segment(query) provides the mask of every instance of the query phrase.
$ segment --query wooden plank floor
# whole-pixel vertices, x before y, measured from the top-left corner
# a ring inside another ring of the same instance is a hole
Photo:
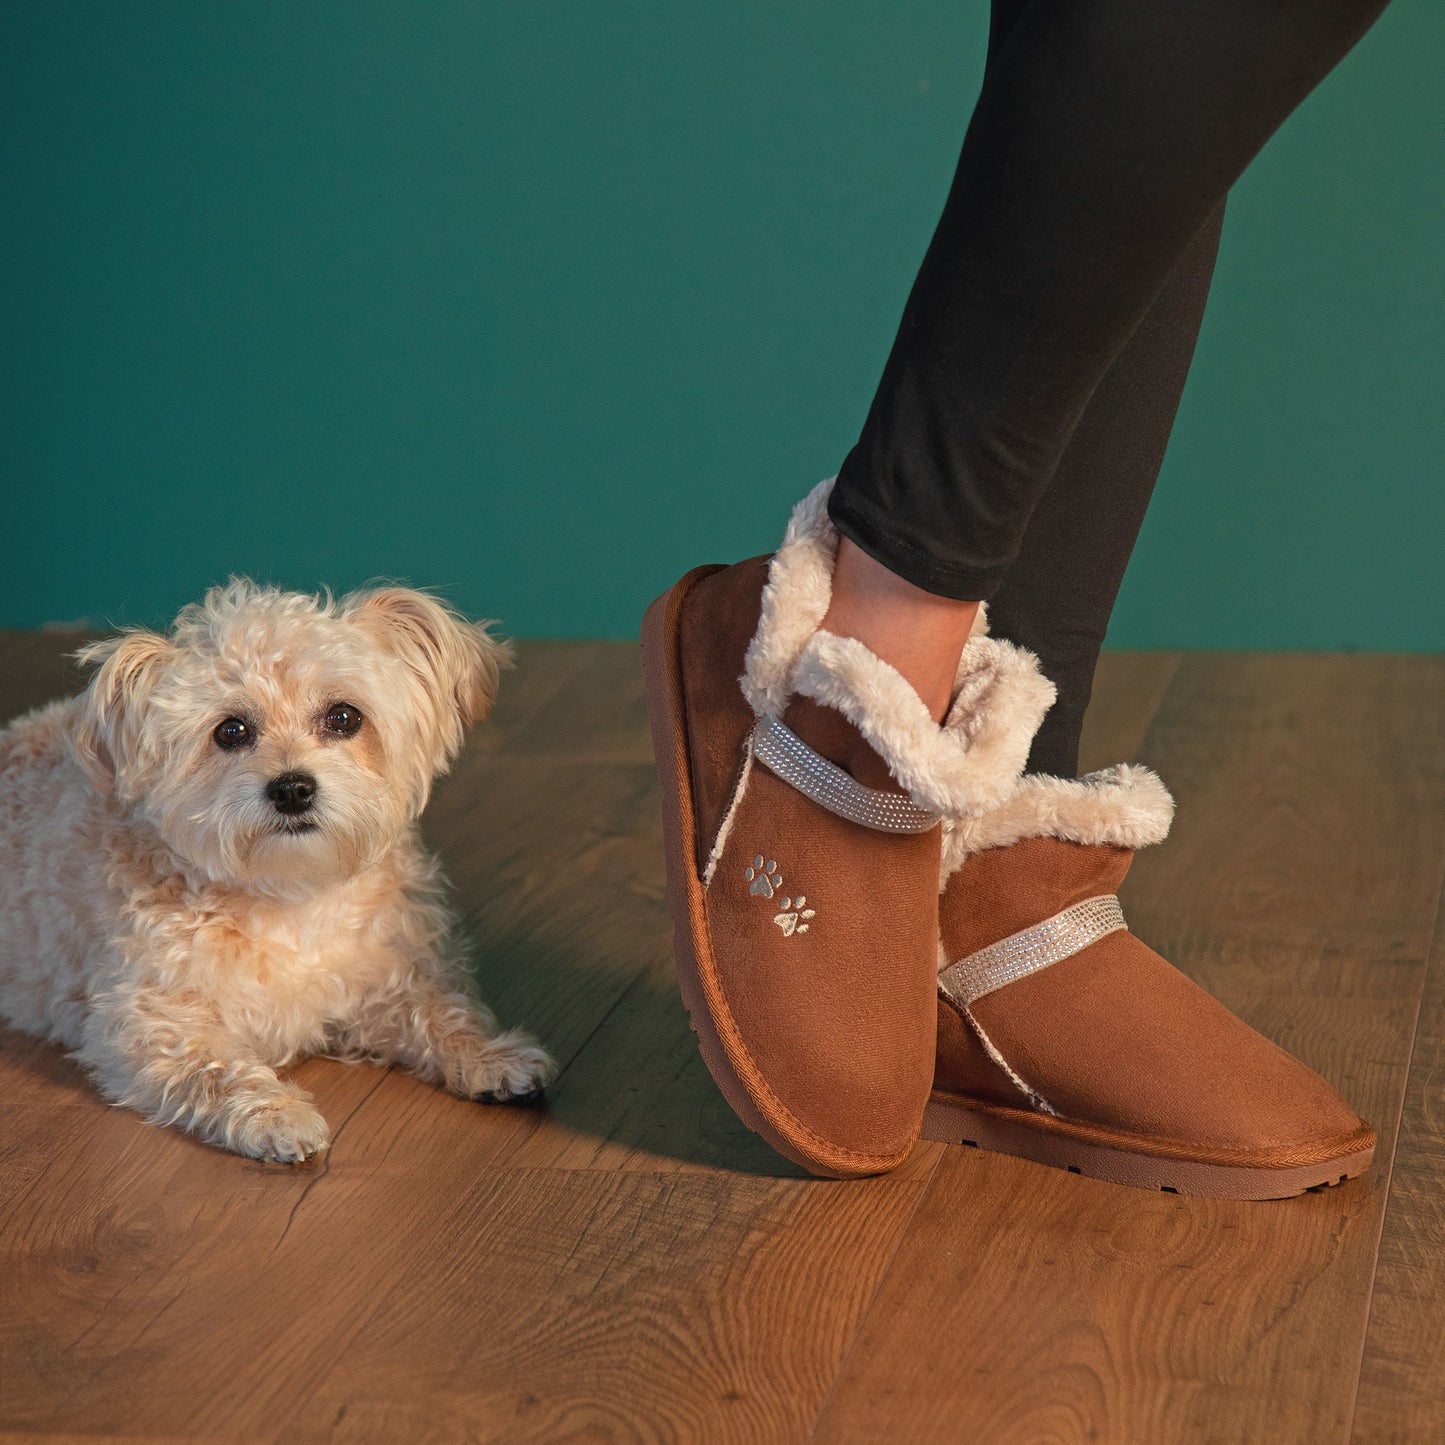
[[[335,1128],[324,1161],[292,1169],[231,1158],[103,1105],[59,1050],[0,1029],[0,1439],[511,1442],[1194,1442],[1445,1441],[1445,948],[1438,915],[1445,860],[1445,661],[1425,657],[1108,654],[1086,740],[1087,765],[1138,757],[1160,769],[1181,805],[1171,842],[1141,856],[1124,892],[1132,926],[1246,1017],[1322,1070],[1380,1127],[1382,1146],[1370,1177],[1292,1202],[1247,1205],[1131,1191],[989,1154],[924,1144],[894,1176],[847,1184],[808,1180],[738,1125],[705,1075],[671,978],[657,805],[635,649],[621,644],[526,644],[494,720],[478,730],[425,820],[453,878],[489,1001],[548,1040],[564,1068],[546,1111],[471,1106],[391,1072],[312,1061],[296,1071]],[[0,716],[8,717],[75,685],[60,656],[74,638],[0,633]]]

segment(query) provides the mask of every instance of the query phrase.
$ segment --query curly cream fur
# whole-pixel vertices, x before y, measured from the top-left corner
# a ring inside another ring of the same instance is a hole
[[[466,1096],[526,1094],[550,1077],[551,1061],[525,1034],[504,1033],[476,996],[461,954],[436,861],[422,849],[416,822],[434,779],[452,762],[466,726],[489,708],[506,648],[433,598],[395,587],[336,600],[284,593],[238,579],[182,613],[168,636],[134,631],[83,651],[99,670],[82,696],[38,710],[0,732],[0,1017],[73,1050],[107,1098],[241,1154],[295,1161],[326,1147],[327,1126],[302,1092],[275,1071],[310,1052],[397,1063]],[[289,832],[264,793],[270,778],[302,769],[318,784],[308,832]],[[235,714],[254,726],[255,745],[227,753],[211,737],[218,721]],[[319,725],[328,707],[343,700],[362,712],[362,730],[343,740]]]

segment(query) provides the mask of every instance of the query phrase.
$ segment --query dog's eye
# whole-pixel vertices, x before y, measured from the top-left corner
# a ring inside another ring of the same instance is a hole
[[[254,733],[245,721],[236,717],[230,717],[221,722],[214,730],[213,737],[216,743],[223,749],[230,750],[244,746],[254,741]]]
[[[343,736],[350,736],[356,733],[362,725],[363,717],[358,709],[348,703],[338,703],[330,707],[325,715],[324,724],[328,731]]]

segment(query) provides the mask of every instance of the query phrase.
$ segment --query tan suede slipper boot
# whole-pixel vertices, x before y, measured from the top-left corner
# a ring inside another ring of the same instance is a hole
[[[995,807],[1016,785],[1033,731],[1053,696],[1032,655],[1007,643],[977,637],[966,646],[953,708],[941,729],[903,678],[860,643],[819,630],[829,602],[837,537],[826,517],[827,482],[796,508],[782,547],[772,557],[692,571],[648,610],[642,634],[653,740],[662,786],[665,849],[679,983],[709,1071],[738,1115],[781,1153],[817,1174],[843,1177],[882,1172],[903,1161],[916,1141],[931,1083],[934,1050],[940,818]]]
[[[1121,765],[1078,780],[1028,776],[1004,806],[985,816],[946,825],[940,917],[939,1025],[935,1083],[922,1132],[931,1139],[972,1144],[1124,1184],[1181,1193],[1243,1199],[1281,1198],[1359,1175],[1371,1163],[1375,1134],[1318,1074],[1258,1034],[1128,931],[1115,895],[1136,849],[1164,839],[1174,803],[1154,773]]]

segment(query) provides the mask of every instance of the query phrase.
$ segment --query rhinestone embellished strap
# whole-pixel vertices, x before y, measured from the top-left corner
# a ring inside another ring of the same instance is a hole
[[[857,824],[883,832],[913,834],[927,831],[940,822],[939,815],[916,805],[906,794],[887,792],[866,787],[841,768],[819,755],[776,718],[764,717],[759,720],[752,735],[753,756],[769,770],[827,810]]]
[[[939,973],[939,987],[957,1006],[967,1007],[979,998],[1025,976],[1071,956],[1110,933],[1127,928],[1117,895],[1104,895],[1082,901],[1044,921],[974,953]]]

